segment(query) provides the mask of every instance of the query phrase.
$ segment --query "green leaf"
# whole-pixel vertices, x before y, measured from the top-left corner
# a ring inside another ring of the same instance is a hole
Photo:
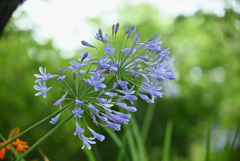
[[[238,133],[240,124],[240,120],[239,119],[236,131],[232,145],[230,151],[229,155],[229,159],[227,160],[231,161],[232,159],[232,152],[233,154],[234,147]]]
[[[226,142],[224,147],[219,157],[219,161],[224,161],[225,158],[226,160],[227,147],[229,142],[227,139],[227,142]]]
[[[153,114],[156,106],[155,104],[149,104],[147,108],[147,112],[144,120],[141,133],[142,137],[143,143],[145,143],[148,133],[152,118],[153,118]]]
[[[164,140],[163,155],[163,161],[169,161],[170,154],[171,140],[172,127],[173,125],[171,124],[173,124],[171,120],[168,120],[167,125],[165,136]]]

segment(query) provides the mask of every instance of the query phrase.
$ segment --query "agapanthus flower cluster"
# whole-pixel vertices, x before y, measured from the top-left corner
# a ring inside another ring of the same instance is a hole
[[[137,99],[142,99],[148,103],[154,103],[155,98],[162,97],[160,82],[162,82],[166,79],[171,80],[175,79],[171,65],[169,55],[170,53],[169,48],[165,49],[158,34],[154,34],[149,40],[139,41],[140,32],[136,32],[137,27],[133,26],[129,28],[126,25],[121,46],[116,43],[119,24],[112,25],[112,40],[109,40],[107,33],[104,37],[101,28],[96,34],[95,38],[103,44],[103,47],[99,49],[86,41],[81,41],[84,46],[97,49],[95,53],[83,52],[78,60],[71,60],[69,66],[60,68],[59,74],[52,75],[46,72],[46,70],[39,66],[40,75],[35,73],[36,81],[39,85],[34,85],[34,88],[39,91],[35,96],[42,95],[45,99],[47,96],[47,92],[52,90],[52,87],[47,87],[46,81],[49,79],[56,79],[63,86],[62,97],[54,102],[52,106],[59,106],[59,108],[71,101],[72,105],[67,109],[71,108],[72,116],[76,121],[76,129],[73,134],[78,136],[83,142],[83,149],[86,145],[90,151],[91,145],[96,143],[96,139],[102,142],[106,138],[97,132],[99,127],[110,128],[114,131],[121,131],[121,124],[128,124],[131,117],[131,113],[137,111],[137,107],[132,106]],[[52,124],[56,124],[62,113],[60,113],[49,122]],[[96,126],[90,128],[87,123],[87,117],[90,117],[93,122]],[[72,77],[68,78],[63,74],[67,72],[72,72]],[[93,136],[84,136],[87,129]],[[70,80],[74,80],[74,85],[69,84]],[[96,57],[89,57],[93,55]]]

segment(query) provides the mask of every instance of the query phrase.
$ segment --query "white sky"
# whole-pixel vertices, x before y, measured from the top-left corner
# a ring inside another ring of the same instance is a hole
[[[25,11],[27,14],[30,21],[20,20],[17,24],[21,29],[27,28],[31,28],[33,25],[38,27],[34,29],[34,38],[40,42],[50,38],[53,39],[54,45],[62,50],[67,53],[68,57],[72,57],[75,53],[74,50],[81,48],[81,40],[88,40],[95,36],[97,29],[93,28],[90,23],[86,23],[86,18],[98,18],[100,14],[106,11],[111,14],[106,22],[106,25],[110,25],[115,24],[118,19],[117,9],[124,4],[129,4],[136,5],[142,3],[148,3],[152,4],[156,7],[163,13],[167,15],[175,17],[181,14],[186,16],[190,16],[194,14],[197,10],[201,9],[206,12],[213,12],[219,16],[224,16],[224,0],[26,0],[22,6],[20,6],[14,14],[14,16],[18,16],[21,11]],[[230,0],[232,4],[235,3],[235,0]]]

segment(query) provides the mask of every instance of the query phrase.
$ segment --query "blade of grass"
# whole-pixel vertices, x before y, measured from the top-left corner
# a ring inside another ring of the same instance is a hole
[[[96,161],[95,157],[92,151],[87,149],[88,148],[85,148],[83,149],[89,161]]]
[[[210,154],[211,140],[211,124],[209,124],[208,127],[207,131],[206,146],[206,152],[205,161],[209,161],[210,159]]]
[[[144,143],[145,143],[148,133],[152,118],[156,105],[154,104],[149,104],[147,108],[147,112],[143,123],[141,134],[143,142]]]
[[[227,142],[226,142],[224,147],[219,157],[219,161],[224,161],[226,157],[227,151],[227,147],[229,142],[227,139]]]
[[[135,143],[134,145],[134,140],[131,132],[130,129],[126,131],[127,138],[130,151],[131,157],[132,157],[132,161],[138,161],[138,154],[136,150]]]
[[[93,146],[92,149],[92,150],[94,154],[94,156],[97,160],[98,161],[102,161],[102,159],[97,146]]]
[[[171,120],[168,120],[166,129],[164,141],[163,154],[163,161],[169,161],[170,155],[171,141],[172,127],[173,125],[171,124],[173,124]]]
[[[235,143],[237,138],[238,133],[240,124],[240,120],[239,119],[236,131],[232,145],[230,151],[229,155],[229,159],[227,160],[231,161],[232,160],[232,156],[234,148]]]
[[[122,161],[123,159],[123,157],[125,153],[125,148],[127,144],[127,137],[126,133],[127,135],[126,131],[130,129],[128,128],[124,130],[126,130],[124,133],[122,140],[122,145],[120,149],[117,157],[117,161]]]
[[[133,132],[135,136],[135,138],[138,148],[139,160],[146,161],[148,161],[147,154],[144,144],[143,140],[141,136],[140,129],[139,131],[138,125],[136,121],[134,116],[132,116],[132,126]]]

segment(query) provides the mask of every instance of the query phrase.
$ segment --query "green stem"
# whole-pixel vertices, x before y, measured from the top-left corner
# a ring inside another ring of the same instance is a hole
[[[167,128],[166,129],[164,141],[163,154],[163,161],[169,161],[170,159],[169,160],[170,155],[171,141],[172,127],[173,125],[171,124],[173,124],[171,120],[168,120],[167,124]]]
[[[139,128],[138,127],[136,120],[134,116],[132,116],[132,127],[134,135],[135,135],[135,139],[137,143],[139,155],[139,160],[146,161],[148,161],[148,159],[146,151],[143,140],[142,139]]]
[[[56,115],[63,111],[69,107],[74,103],[72,102],[70,103],[63,108],[57,111],[43,119],[30,127],[29,128],[22,132],[18,135],[14,137],[9,141],[1,146],[0,149],[1,149],[18,138],[22,135],[24,134],[35,127],[49,119],[55,115]]]
[[[43,141],[52,134],[59,128],[64,124],[70,119],[73,117],[73,114],[70,115],[64,120],[56,126],[50,131],[46,134],[33,145],[22,155],[16,160],[19,161],[24,157],[30,152]]]
[[[231,148],[229,154],[229,159],[228,157],[229,161],[233,160],[232,159],[233,151],[234,151],[234,147],[237,137],[239,130],[240,124],[240,120],[239,120],[236,131],[233,142],[231,146]]]
[[[139,158],[138,154],[139,154],[136,149],[134,142],[134,139],[130,130],[130,129],[126,131],[127,139],[128,139],[128,143],[131,155],[133,161],[138,161]]]
[[[143,124],[141,133],[143,142],[144,144],[146,141],[146,140],[148,133],[151,122],[151,121],[153,117],[152,118],[156,105],[154,104],[149,104],[147,108],[148,108],[147,111]]]

